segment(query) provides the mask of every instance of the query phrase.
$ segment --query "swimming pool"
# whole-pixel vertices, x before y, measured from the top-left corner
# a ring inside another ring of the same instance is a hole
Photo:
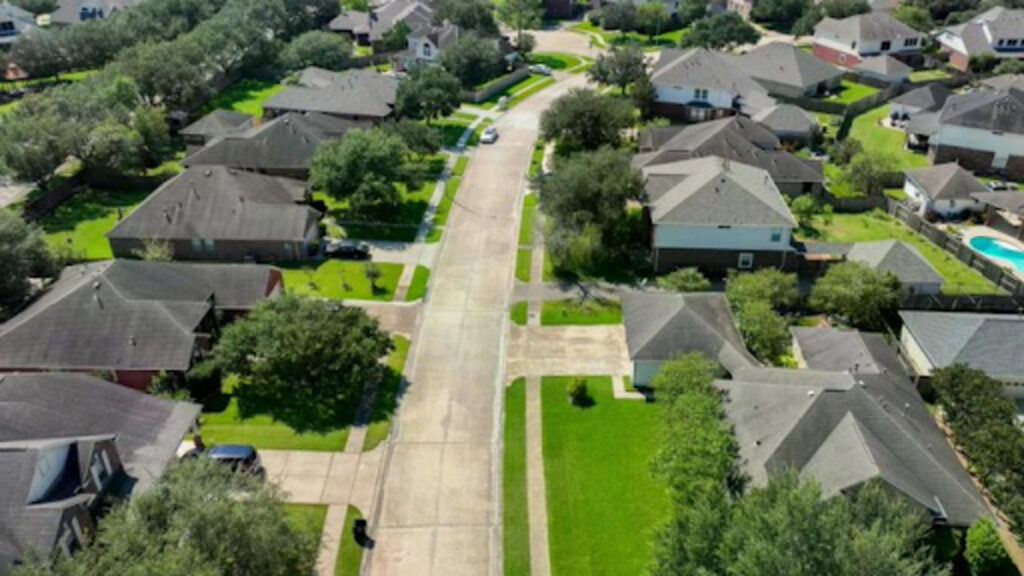
[[[1005,241],[996,238],[985,236],[977,236],[969,239],[969,245],[975,250],[991,258],[1010,262],[1016,271],[1024,272],[1024,252]]]

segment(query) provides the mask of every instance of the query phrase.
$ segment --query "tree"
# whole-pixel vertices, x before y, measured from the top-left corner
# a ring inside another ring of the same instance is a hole
[[[854,138],[845,138],[847,139],[835,141],[829,149],[830,160],[837,165],[844,166],[850,163],[852,158],[863,151],[863,147],[860,141]]]
[[[935,23],[932,19],[931,14],[925,9],[918,6],[907,4],[903,4],[894,8],[891,13],[895,19],[911,27],[920,32],[928,33],[935,28]]]
[[[142,260],[160,262],[168,262],[173,260],[174,251],[169,241],[148,239],[142,241],[142,247],[133,251],[132,255]]]
[[[36,226],[28,224],[17,214],[7,209],[0,209],[0,320],[9,317],[27,300],[31,290],[29,278],[48,276],[55,272],[53,264],[42,230]]]
[[[810,10],[813,4],[810,0],[761,0],[755,4],[751,12],[751,18],[755,21],[767,25],[769,28],[783,32],[788,32],[801,17]]]
[[[637,9],[637,24],[638,28],[647,34],[649,39],[653,40],[654,36],[661,34],[663,30],[671,21],[671,16],[666,5],[661,2],[650,2],[640,5]]]
[[[842,173],[842,179],[855,191],[868,195],[877,195],[883,193],[889,175],[897,171],[896,163],[893,157],[877,151],[865,151],[854,156]]]
[[[711,286],[710,281],[695,267],[681,268],[659,278],[658,279],[658,285],[665,289],[677,292],[700,292],[709,290]]]
[[[820,5],[826,16],[836,19],[842,19],[856,15],[870,12],[871,8],[867,0],[823,0]]]
[[[82,158],[83,166],[93,176],[102,175],[123,174],[139,170],[144,167],[143,144],[141,137],[126,126],[109,119],[95,127],[89,135]]]
[[[738,308],[744,306],[749,302],[756,301],[765,301],[774,309],[790,308],[794,306],[799,298],[796,275],[782,272],[774,268],[765,268],[755,272],[739,273],[730,274],[726,286],[726,293],[731,305]]]
[[[881,325],[884,319],[884,313],[892,309],[897,303],[899,292],[899,282],[890,274],[876,271],[861,262],[848,261],[831,266],[825,274],[814,283],[809,302],[811,307],[824,313],[837,315],[845,319],[855,326],[863,328],[875,328]]]
[[[804,194],[793,198],[789,205],[791,211],[796,218],[799,226],[806,230],[812,229],[814,224],[814,218],[821,213],[821,209],[814,197],[808,194]]]
[[[516,44],[518,48],[524,46],[524,31],[539,26],[544,13],[544,4],[542,0],[498,0],[496,7],[497,18],[509,27],[516,31]]]
[[[18,576],[82,576],[93,574],[204,576],[255,574],[282,576],[313,573],[320,536],[308,527],[297,527],[288,517],[282,497],[273,484],[264,484],[251,475],[236,473],[226,466],[206,458],[198,458],[174,463],[151,488],[116,506],[99,524],[95,538],[72,556],[57,554],[51,566],[45,558],[16,569]]]
[[[965,556],[972,576],[1011,576],[1017,573],[1001,541],[995,525],[990,518],[981,518],[969,527],[967,532]]]
[[[147,166],[155,166],[159,164],[162,158],[166,156],[171,146],[171,139],[168,129],[165,109],[157,107],[152,108],[140,106],[132,113],[130,128],[138,135],[140,152],[143,162]]]
[[[55,11],[58,6],[57,0],[14,0],[11,3],[19,7],[36,15],[44,14],[48,14]]]
[[[717,14],[699,19],[693,25],[689,33],[683,37],[681,43],[682,47],[700,47],[717,50],[738,45],[756,43],[761,36],[754,27],[735,12],[722,12]]]
[[[213,351],[211,362],[223,372],[240,376],[235,392],[241,415],[267,414],[298,431],[327,432],[351,421],[364,391],[379,386],[388,373],[381,360],[391,349],[391,339],[363,309],[291,295],[261,302],[247,317],[225,327]]]
[[[31,41],[16,41],[11,50],[11,60],[30,75],[34,77],[44,77],[57,75],[68,68],[66,56],[58,36],[50,30],[37,28],[33,30],[31,34],[24,36],[31,37]]]
[[[651,120],[654,116],[654,107],[657,97],[657,92],[652,82],[649,74],[646,72],[635,79],[630,95],[634,106],[638,109],[643,120]]]
[[[400,83],[397,91],[395,107],[397,115],[402,118],[425,119],[428,123],[434,119],[449,115],[460,106],[462,88],[459,79],[440,66],[415,66],[410,70],[407,78]]]
[[[463,87],[469,89],[484,83],[494,78],[501,73],[502,57],[494,40],[473,34],[468,34],[461,37],[456,43],[445,50],[440,57],[440,62],[442,66],[461,81]]]
[[[421,157],[437,153],[441,147],[441,135],[437,128],[410,119],[405,118],[383,124],[382,129],[399,137],[405,144],[410,152]]]
[[[343,138],[326,141],[319,146],[310,166],[310,186],[338,200],[349,200],[351,210],[357,214],[370,217],[384,216],[397,205],[401,195],[396,186],[401,183],[408,185],[415,183],[416,178],[409,160],[409,149],[398,135],[382,129],[361,130],[357,129],[346,133]]]
[[[403,50],[408,47],[408,36],[412,31],[406,22],[402,21],[395,24],[384,36],[380,44],[380,50],[383,52],[394,52]]]
[[[776,312],[766,300],[755,300],[744,304],[738,308],[737,321],[745,343],[747,347],[757,358],[774,364],[789,352],[791,338],[786,320]]]
[[[631,45],[622,47],[613,47],[610,51],[600,54],[593,65],[587,72],[590,79],[600,84],[619,86],[622,95],[626,93],[626,88],[647,74],[646,65],[643,52],[637,47]],[[661,3],[648,5],[664,6]]]
[[[604,5],[601,9],[601,27],[606,30],[613,30],[630,31],[635,29],[637,24],[637,9],[635,5],[630,2],[614,2]]]
[[[348,66],[352,52],[352,45],[345,37],[330,32],[314,30],[302,34],[290,41],[281,52],[280,59],[286,70],[298,70],[313,66],[338,71]]]
[[[1009,74],[1024,74],[1024,60],[1016,59],[1004,59],[997,64],[993,70],[994,74],[998,75]]]
[[[488,0],[436,0],[433,6],[435,23],[440,24],[446,20],[457,26],[463,31],[475,33],[483,37],[494,37],[498,35],[498,27],[494,17],[494,5]]]
[[[560,154],[568,154],[580,151],[592,151],[604,146],[617,147],[621,141],[621,132],[633,124],[633,115],[629,103],[585,88],[575,88],[554,101],[541,117],[541,132],[544,140],[557,140],[557,149]]]

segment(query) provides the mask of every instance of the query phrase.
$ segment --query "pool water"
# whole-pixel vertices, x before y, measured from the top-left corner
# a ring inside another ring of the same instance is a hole
[[[1010,262],[1016,271],[1024,272],[1024,251],[1023,251],[1004,241],[996,238],[984,236],[977,236],[969,240],[969,245],[975,250],[991,258]]]

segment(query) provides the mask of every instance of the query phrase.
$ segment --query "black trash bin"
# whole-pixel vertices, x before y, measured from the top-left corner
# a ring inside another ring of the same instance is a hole
[[[367,534],[367,521],[364,519],[356,519],[353,525],[353,537],[355,541],[360,547],[369,548],[372,541]]]

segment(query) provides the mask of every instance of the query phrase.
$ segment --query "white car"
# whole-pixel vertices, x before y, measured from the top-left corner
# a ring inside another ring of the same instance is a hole
[[[550,76],[553,74],[553,70],[549,66],[542,64],[535,65],[531,65],[528,70],[532,73],[541,75]]]
[[[482,143],[487,144],[491,144],[495,142],[498,138],[498,133],[497,129],[493,126],[488,126],[482,133],[479,140]]]

